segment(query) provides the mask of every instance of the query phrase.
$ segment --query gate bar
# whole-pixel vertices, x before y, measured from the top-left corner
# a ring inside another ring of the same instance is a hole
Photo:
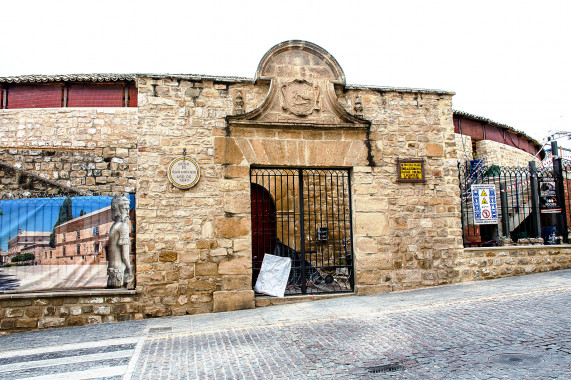
[[[301,258],[301,278],[302,276],[301,286],[302,294],[307,294],[307,285],[306,270],[305,259],[306,261],[305,252],[305,241],[304,218],[304,204],[303,195],[304,191],[303,184],[303,170],[299,168],[299,192],[300,214],[300,230],[301,236],[300,240]]]
[[[558,145],[556,141],[551,142],[553,162],[553,171],[555,179],[556,198],[562,211],[557,216],[557,230],[558,235],[563,237],[563,243],[569,243],[568,236],[568,231],[565,200],[564,177],[562,167],[562,160],[560,156],[558,156]]]
[[[539,204],[538,181],[537,170],[535,161],[529,161],[530,177],[530,182],[532,210],[532,233],[533,237],[537,238],[541,237],[541,228],[540,213]]]

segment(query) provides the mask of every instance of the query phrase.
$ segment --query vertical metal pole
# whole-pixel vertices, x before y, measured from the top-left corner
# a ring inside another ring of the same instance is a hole
[[[529,161],[530,179],[530,193],[532,208],[531,212],[532,224],[532,236],[536,238],[541,237],[541,230],[540,213],[539,204],[538,181],[537,170],[535,161]]]
[[[563,237],[563,243],[569,243],[568,235],[568,231],[566,211],[565,197],[564,182],[562,166],[562,160],[558,153],[558,146],[556,141],[552,141],[553,168],[555,181],[555,186],[557,202],[561,208],[561,212],[557,216],[557,234]]]
[[[300,223],[300,237],[301,259],[301,290],[302,294],[307,294],[307,280],[306,276],[305,253],[305,241],[304,218],[304,203],[303,194],[304,190],[303,183],[303,169],[299,169],[299,195]]]
[[[462,168],[460,163],[458,163],[458,173],[460,192],[460,202],[461,212],[462,234],[464,248],[466,245],[466,236],[465,238],[466,230],[466,224],[464,220],[465,215],[466,215],[467,218],[467,211],[466,214],[465,213],[463,196],[464,198],[463,190],[467,188],[467,182],[466,180],[463,184],[462,177]],[[464,164],[464,170],[468,164]]]
[[[351,173],[348,169],[347,174],[347,185],[348,195],[349,217],[349,224],[350,240],[349,249],[351,254],[352,262],[351,274],[350,278],[351,290],[355,290],[355,260],[353,248],[353,238],[352,217],[353,213],[352,210],[352,206],[351,183]]]
[[[505,183],[501,182],[500,183],[500,197],[501,201],[502,219],[502,228],[503,236],[508,237],[510,236],[509,223],[508,201],[507,196]]]

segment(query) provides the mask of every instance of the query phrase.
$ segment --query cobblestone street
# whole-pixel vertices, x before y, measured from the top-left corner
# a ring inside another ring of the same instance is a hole
[[[571,317],[570,312],[571,270],[561,271],[371,296],[349,296],[325,300],[224,313],[155,319],[15,334],[0,337],[0,379],[28,378],[47,379],[57,378],[192,379],[295,379],[299,378],[412,379],[571,379]]]

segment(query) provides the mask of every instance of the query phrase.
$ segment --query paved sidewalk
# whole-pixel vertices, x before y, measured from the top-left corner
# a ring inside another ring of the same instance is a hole
[[[0,378],[74,379],[87,378],[140,379],[295,379],[313,378],[384,379],[571,379],[571,270],[483,281],[371,296],[355,296],[223,313],[188,316],[49,330],[0,336]]]

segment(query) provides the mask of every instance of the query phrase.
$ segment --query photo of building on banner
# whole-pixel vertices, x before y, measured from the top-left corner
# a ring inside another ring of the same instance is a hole
[[[126,196],[91,196],[13,199],[0,201],[0,293],[57,290],[116,288],[134,288],[135,228],[134,193]]]
[[[494,185],[472,185],[471,190],[473,201],[473,211],[474,223],[475,225],[494,224],[498,224],[498,218],[496,194],[496,190]]]

